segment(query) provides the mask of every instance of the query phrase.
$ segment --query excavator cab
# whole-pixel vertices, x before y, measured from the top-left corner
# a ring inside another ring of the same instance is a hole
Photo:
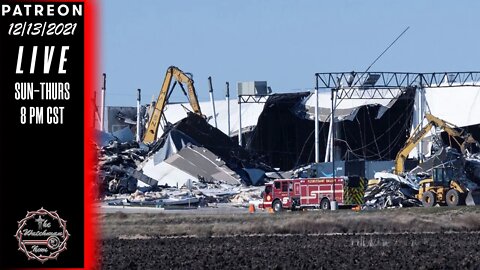
[[[443,168],[444,167],[440,167],[438,168],[434,168],[433,171],[433,183],[436,187],[437,186],[449,187],[452,180],[454,180],[453,169],[449,167]]]

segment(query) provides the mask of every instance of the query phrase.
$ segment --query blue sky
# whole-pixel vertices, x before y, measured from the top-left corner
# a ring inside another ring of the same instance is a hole
[[[409,1],[361,0],[343,0],[331,1],[309,0],[288,1],[284,0],[184,0],[174,1],[152,0],[101,0],[102,27],[101,36],[102,72],[107,73],[107,105],[136,105],[136,89],[141,87],[144,104],[157,97],[168,66],[175,65],[187,72],[193,73],[198,96],[201,101],[208,100],[208,76],[212,76],[215,99],[223,99],[225,82],[230,81],[232,96],[236,95],[236,81],[266,80],[274,92],[297,91],[314,88],[314,72],[347,71],[364,71],[377,56],[409,25],[409,30],[371,69],[371,71],[398,71],[421,72],[446,71],[478,71],[480,63],[480,21],[478,17],[480,1],[472,0],[447,1],[439,0]],[[188,101],[179,88],[170,101]]]

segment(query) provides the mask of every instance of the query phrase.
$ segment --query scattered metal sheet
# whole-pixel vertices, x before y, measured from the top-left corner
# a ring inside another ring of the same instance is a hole
[[[418,189],[418,185],[412,181],[396,175],[388,173],[376,173],[376,180],[370,180],[364,195],[364,202],[363,209],[368,209],[372,208],[381,209],[395,207],[402,207],[421,206],[421,202],[414,197]]]

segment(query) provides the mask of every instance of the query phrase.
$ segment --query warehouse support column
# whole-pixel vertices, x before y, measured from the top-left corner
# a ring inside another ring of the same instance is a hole
[[[242,132],[241,115],[241,96],[238,96],[238,118],[239,122],[238,135],[238,142],[241,147],[242,145]]]
[[[105,107],[105,102],[106,84],[106,75],[107,74],[103,73],[103,84],[101,94],[101,99],[100,118],[100,130],[103,131],[104,131],[104,125]]]
[[[422,85],[420,83],[420,87],[418,89],[418,93],[419,101],[418,106],[419,110],[418,115],[418,123],[422,125],[425,114],[425,91]],[[418,158],[419,162],[423,162],[424,161],[423,148],[423,140],[420,140],[418,146]]]
[[[325,157],[324,162],[328,162],[331,161],[331,157],[332,153],[330,150],[331,150],[331,146],[332,130],[332,118],[330,114],[329,132],[328,130],[327,142],[326,146]]]
[[[136,141],[139,142],[141,141],[141,103],[141,89],[138,89],[137,96],[137,112],[136,131]]]
[[[336,101],[335,100],[336,95],[335,94],[335,89],[332,89],[331,94],[331,99],[332,103],[331,110],[331,123],[332,128],[331,133],[331,147],[330,145],[332,155],[331,160],[332,164],[333,190],[333,198],[330,203],[330,207],[332,211],[334,211],[338,209],[338,203],[337,203],[335,194],[336,192],[336,180],[335,159],[334,147],[335,135],[335,126],[334,122],[335,110]]]
[[[209,85],[209,91],[210,99],[212,107],[213,116],[214,120],[215,128],[219,128],[217,126],[217,120],[215,108],[215,104],[214,100],[213,89],[211,76],[208,77]]]
[[[229,82],[226,82],[226,93],[227,111],[227,134],[230,138],[230,111],[229,88]]]

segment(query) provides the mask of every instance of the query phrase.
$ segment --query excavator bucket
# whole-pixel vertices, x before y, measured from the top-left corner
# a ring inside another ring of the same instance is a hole
[[[477,190],[473,191],[469,191],[465,200],[465,204],[468,206],[471,206],[480,205],[480,190]]]

